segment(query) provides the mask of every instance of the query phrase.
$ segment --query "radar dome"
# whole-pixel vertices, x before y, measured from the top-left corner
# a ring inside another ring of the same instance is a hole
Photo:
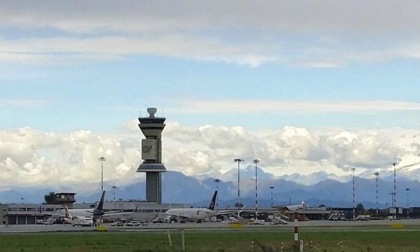
[[[154,116],[157,111],[157,109],[155,108],[148,108],[147,111],[152,119],[153,118],[156,117]]]

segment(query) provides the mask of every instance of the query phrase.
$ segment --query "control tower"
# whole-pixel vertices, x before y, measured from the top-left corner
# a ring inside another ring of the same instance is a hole
[[[146,200],[150,202],[155,202],[159,204],[161,203],[162,186],[161,183],[161,173],[166,171],[165,166],[161,163],[162,153],[161,133],[166,125],[164,123],[166,118],[154,117],[157,110],[156,108],[148,108],[149,117],[139,117],[139,126],[146,139],[142,139],[142,155],[143,163],[138,167],[137,172],[146,172]]]

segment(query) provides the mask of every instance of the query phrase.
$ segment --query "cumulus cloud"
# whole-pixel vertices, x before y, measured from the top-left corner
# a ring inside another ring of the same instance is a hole
[[[91,183],[95,183],[100,180],[100,165],[97,157],[103,156],[108,157],[105,166],[104,179],[109,180],[113,180],[116,173],[119,180],[115,183],[123,183],[130,182],[134,179],[133,175],[138,165],[138,157],[140,154],[138,148],[139,141],[134,142],[102,137],[89,131],[79,131],[66,134],[60,134],[38,131],[31,128],[21,128],[14,130],[7,130],[1,131],[0,152],[0,169],[3,171],[0,176],[3,186],[22,185],[22,186],[35,185],[44,185],[55,186],[80,182]]]
[[[252,165],[253,158],[258,158],[263,169],[276,175],[280,175],[296,173],[309,174],[320,170],[338,175],[347,175],[351,166],[366,170],[389,169],[394,161],[407,168],[412,164],[420,161],[418,154],[419,144],[418,132],[410,132],[412,137],[407,136],[407,130],[380,131],[361,130],[357,131],[336,130],[320,132],[314,132],[307,129],[288,126],[276,130],[260,132],[248,131],[241,127],[216,127],[208,125],[195,128],[188,128],[176,123],[168,123],[163,133],[163,162],[169,170],[180,171],[189,175],[219,174],[235,168],[233,158],[244,158],[245,164]],[[103,135],[89,131],[78,131],[67,133],[44,132],[27,127],[17,129],[0,131],[0,183],[4,186],[39,186],[43,185],[56,186],[71,185],[83,183],[99,186],[100,178],[100,164],[98,157],[104,156],[106,160],[104,164],[104,180],[119,186],[124,186],[141,180],[143,175],[136,174],[136,169],[141,162],[140,143],[142,136],[139,131],[118,135]]]
[[[146,54],[209,61],[218,61],[237,64],[243,64],[253,67],[272,62],[310,67],[340,67],[353,62],[380,61],[402,58],[418,58],[418,48],[420,37],[416,24],[420,21],[418,15],[420,4],[415,1],[408,0],[396,3],[390,0],[380,1],[351,1],[346,3],[330,0],[319,2],[297,1],[276,1],[270,0],[256,3],[239,1],[184,1],[180,3],[137,1],[97,1],[70,1],[65,3],[54,1],[45,1],[35,4],[31,1],[2,1],[0,16],[1,27],[5,28],[0,40],[1,49],[0,60],[7,62],[44,63],[66,58],[61,62],[66,62],[70,59],[115,60],[130,55]]]

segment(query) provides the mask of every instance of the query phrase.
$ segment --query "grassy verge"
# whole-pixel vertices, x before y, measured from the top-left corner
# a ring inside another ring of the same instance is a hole
[[[182,251],[182,240],[181,231],[170,231],[173,247],[170,246],[167,233],[163,231],[157,232],[106,232],[98,233],[94,232],[78,233],[45,233],[23,234],[6,234],[0,236],[0,251],[11,252],[30,252],[35,251],[50,252],[81,252],[92,251],[111,252],[115,251],[122,252],[159,251]],[[300,237],[304,242],[304,251],[314,251],[331,252],[335,251],[358,252],[365,251],[410,252],[419,251],[420,246],[419,231],[411,230],[357,231],[315,231],[301,232]],[[215,251],[219,252],[226,251],[293,251],[293,233],[289,232],[272,230],[231,230],[229,231],[185,231],[185,239],[186,251]]]

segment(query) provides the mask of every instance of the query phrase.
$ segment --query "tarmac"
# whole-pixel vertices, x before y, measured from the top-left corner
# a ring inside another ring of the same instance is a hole
[[[112,226],[109,223],[101,224],[101,228],[113,232],[145,232],[173,230],[196,230],[200,231],[233,230],[239,229],[252,231],[258,229],[285,231],[293,232],[295,224],[293,221],[286,224],[281,224],[273,225],[267,222],[262,225],[245,224],[239,225],[233,225],[226,222],[205,222],[203,223],[150,223],[144,226],[142,225],[133,227],[123,226]],[[359,221],[302,221],[297,223],[300,231],[311,230],[322,230],[326,231],[343,230],[386,230],[399,229],[420,230],[420,219],[403,219],[399,220],[381,220]],[[61,224],[47,225],[38,224],[34,225],[18,225],[0,226],[0,234],[21,233],[34,233],[75,232],[91,232],[97,230],[97,227],[82,227],[78,226],[74,227],[69,224]]]

